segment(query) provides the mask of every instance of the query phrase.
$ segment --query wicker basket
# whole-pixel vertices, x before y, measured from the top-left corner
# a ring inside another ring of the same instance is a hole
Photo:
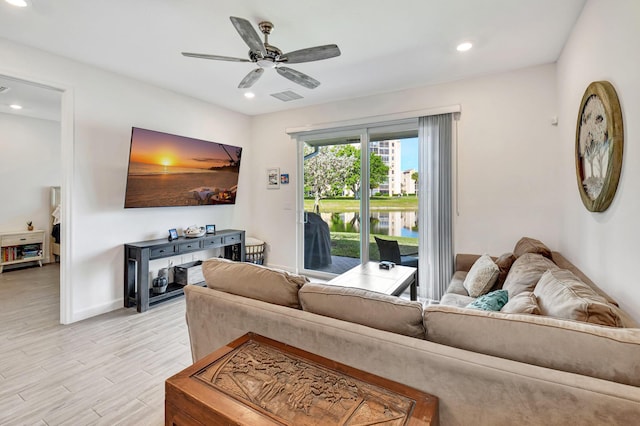
[[[251,237],[247,237],[245,241],[245,261],[251,263],[262,265],[264,264],[265,248],[265,242]]]

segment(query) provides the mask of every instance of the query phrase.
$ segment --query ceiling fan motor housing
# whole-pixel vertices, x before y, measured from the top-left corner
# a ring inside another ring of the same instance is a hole
[[[249,51],[249,56],[252,62],[257,62],[258,65],[264,68],[274,68],[276,65],[276,63],[282,54],[282,51],[276,47],[269,44],[265,42],[266,55],[263,56],[261,52],[253,51]]]

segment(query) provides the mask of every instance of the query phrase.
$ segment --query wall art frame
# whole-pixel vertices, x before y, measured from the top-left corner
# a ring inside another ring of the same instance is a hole
[[[620,177],[622,165],[624,140],[624,133],[621,108],[617,94],[612,84],[607,81],[598,81],[590,83],[583,95],[578,113],[575,141],[575,158],[576,176],[580,194],[584,206],[591,212],[603,212],[609,207],[615,195]]]
[[[266,170],[267,180],[266,178],[267,189],[279,189],[280,187],[280,169],[277,167],[271,167]]]

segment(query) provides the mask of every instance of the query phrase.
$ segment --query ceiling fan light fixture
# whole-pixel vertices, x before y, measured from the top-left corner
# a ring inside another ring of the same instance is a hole
[[[16,104],[13,104],[9,105],[9,107],[15,110],[21,110],[23,107],[20,105]]]
[[[244,94],[245,98],[250,99],[254,98],[255,97],[255,93],[251,92],[245,92]]]
[[[267,59],[260,59],[258,60],[257,61],[257,65],[263,68],[274,68],[276,67],[276,63],[274,61]]]
[[[459,44],[456,49],[460,52],[465,52],[469,50],[473,47],[472,43],[468,42],[464,42],[460,44]]]
[[[27,1],[25,0],[4,0],[11,5],[18,7],[27,7],[28,5]]]

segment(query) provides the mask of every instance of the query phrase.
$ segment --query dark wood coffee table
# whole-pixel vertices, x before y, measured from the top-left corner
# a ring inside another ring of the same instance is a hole
[[[379,262],[371,261],[355,267],[329,281],[328,284],[336,285],[346,287],[351,287],[364,289],[390,295],[399,296],[410,286],[410,296],[411,300],[417,300],[417,269],[412,267],[397,265],[390,269],[379,269]]]
[[[438,425],[438,398],[408,387],[252,333],[248,333],[170,378],[166,381],[165,425],[290,425],[294,426],[363,424],[370,425]]]

